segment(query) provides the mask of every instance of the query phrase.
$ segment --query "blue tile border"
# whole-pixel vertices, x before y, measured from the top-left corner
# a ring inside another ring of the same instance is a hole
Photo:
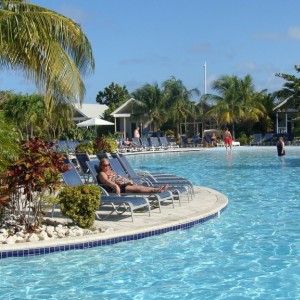
[[[119,237],[114,238],[102,239],[94,241],[63,245],[57,246],[53,246],[41,248],[28,249],[7,251],[0,251],[0,259],[12,257],[20,257],[40,255],[64,251],[85,249],[90,248],[102,246],[111,245],[122,242],[136,240],[166,233],[171,231],[182,230],[186,230],[194,226],[208,221],[219,216],[226,208],[226,206],[219,211],[206,217],[182,224],[174,226],[166,227],[161,229],[149,231],[142,233],[128,235],[124,235]]]

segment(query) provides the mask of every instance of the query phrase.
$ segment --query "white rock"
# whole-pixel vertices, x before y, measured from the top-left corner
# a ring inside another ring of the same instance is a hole
[[[19,231],[13,236],[9,236],[9,232],[4,228],[0,228],[0,244],[11,244],[27,242],[37,242],[43,240],[55,239],[59,238],[72,237],[77,237],[94,234],[108,232],[115,230],[112,228],[94,228],[93,230],[87,229],[83,229],[77,226],[69,227],[65,225],[59,224],[56,226],[51,225],[45,226],[47,225],[43,225],[34,233],[26,233],[25,228]]]
[[[23,237],[19,236],[17,236],[15,242],[16,243],[24,243],[25,241]]]
[[[4,236],[6,239],[8,236],[8,231],[7,230],[3,228],[4,229],[0,229],[0,236]]]
[[[54,226],[47,226],[47,227],[46,231],[49,237],[52,237],[55,231],[55,230]]]
[[[0,236],[0,243],[4,244],[2,243],[6,242],[6,238],[7,239],[5,236],[1,235]]]
[[[16,233],[16,236],[19,237],[24,238],[25,237],[25,233],[22,231],[20,231]]]
[[[57,226],[55,229],[55,233],[56,232],[58,237],[60,238],[65,237],[66,230],[60,225],[61,226]]]
[[[76,233],[71,230],[69,230],[66,232],[66,236],[71,237],[75,237],[76,235]]]
[[[82,229],[78,227],[76,228],[75,228],[72,230],[75,234],[77,236],[83,236],[83,229]]]
[[[30,234],[27,240],[27,242],[35,242],[39,241],[39,238],[37,234],[33,233],[31,234]]]
[[[4,243],[5,244],[15,244],[16,238],[16,236],[9,236]]]
[[[110,227],[105,229],[104,228],[104,232],[109,232],[114,231],[114,229]]]
[[[43,231],[41,232],[40,232],[39,236],[38,234],[39,240],[49,240],[50,239],[47,233],[48,232]]]
[[[93,231],[92,231],[88,229],[84,229],[83,231],[83,235],[89,235],[93,234]]]

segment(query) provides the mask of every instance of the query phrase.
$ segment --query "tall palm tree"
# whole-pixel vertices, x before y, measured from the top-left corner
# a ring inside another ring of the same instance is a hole
[[[165,109],[163,96],[162,92],[157,83],[152,84],[146,84],[132,93],[133,97],[143,103],[140,105],[134,105],[134,109],[137,121],[142,116],[146,117],[146,121],[144,125],[146,127],[151,124],[153,132],[157,132],[160,128],[162,124],[166,121],[167,115]]]
[[[85,92],[85,88],[81,76],[89,73],[94,70],[94,60],[90,43],[80,27],[75,21],[53,11],[27,2],[23,0],[0,0],[0,67],[23,71],[27,78],[35,82],[36,86],[40,88],[45,94],[46,104],[51,112],[57,99],[65,101],[78,101],[82,102]],[[58,95],[63,97],[56,97]]]
[[[244,79],[240,79],[236,76],[223,76],[213,82],[212,89],[218,92],[217,96],[212,94],[206,95],[206,98],[214,101],[216,105],[207,113],[218,116],[219,122],[222,125],[231,124],[233,138],[235,138],[235,123],[243,120],[252,119],[257,119],[258,117],[263,115],[264,109],[263,105],[261,105],[255,92],[254,86],[250,75],[246,75]]]
[[[45,117],[45,123],[47,126],[47,130],[48,138],[52,140],[56,139],[60,136],[63,131],[67,132],[71,129],[74,129],[75,127],[74,123],[72,119],[73,113],[73,107],[69,105],[66,103],[59,103],[57,104],[56,104],[53,110],[53,114]]]
[[[177,136],[180,132],[180,123],[186,120],[187,117],[193,117],[193,108],[192,110],[193,103],[191,103],[190,99],[194,94],[199,95],[200,93],[198,89],[194,89],[188,90],[184,85],[182,81],[173,76],[168,80],[164,81],[162,85],[164,89],[163,94],[166,102],[166,106],[168,109],[169,118],[176,122],[177,126]]]

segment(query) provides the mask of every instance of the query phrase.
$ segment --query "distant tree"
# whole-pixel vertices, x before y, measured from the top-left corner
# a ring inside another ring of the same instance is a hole
[[[188,90],[184,85],[182,81],[172,76],[169,80],[164,81],[162,85],[163,87],[163,93],[165,101],[165,104],[168,110],[168,115],[170,119],[174,121],[177,125],[176,132],[177,130],[177,136],[180,132],[180,123],[185,121],[187,117],[193,118],[194,114],[190,107],[194,104],[189,100],[194,94],[199,95],[200,93],[198,89],[194,89]]]
[[[282,78],[286,80],[286,82],[283,86],[283,89],[276,92],[275,93],[275,94],[279,99],[284,100],[288,98],[290,98],[289,102],[290,101],[293,102],[296,107],[300,106],[300,78],[298,78],[294,75],[287,74],[283,73],[277,73],[276,76]],[[297,73],[299,73],[300,71],[300,65],[295,65],[294,67]]]
[[[258,107],[260,105],[264,108],[260,108],[260,112],[261,113],[257,114],[258,118],[255,125],[260,127],[260,131],[265,132],[275,131],[274,130],[274,125],[273,121],[275,118],[275,113],[273,110],[276,97],[275,95],[271,93],[267,93],[267,92],[268,91],[264,90],[255,95],[254,97],[254,101],[255,101]]]
[[[44,96],[35,94],[31,95],[12,94],[11,92],[7,97],[3,104],[4,112],[4,117],[14,123],[18,130],[21,138],[23,139],[23,135],[25,135],[27,139],[41,132],[44,122],[44,114],[45,110],[44,101]]]
[[[110,116],[111,111],[112,112],[123,103],[128,100],[129,100],[130,96],[130,95],[126,87],[126,86],[121,87],[121,86],[112,82],[109,86],[104,89],[104,91],[99,91],[96,97],[96,101],[100,104],[104,104],[108,106],[110,108],[105,111],[104,116],[105,120],[110,120],[114,119]]]
[[[68,133],[72,131],[76,130],[75,125],[73,119],[73,109],[69,104],[65,103],[60,103],[56,104],[51,115],[46,115],[44,120],[45,126],[46,124],[45,131],[47,134],[46,138],[50,140],[61,138],[61,135],[63,132]]]
[[[9,122],[4,120],[4,119],[1,112],[0,119],[0,175],[8,165],[17,159],[20,151],[19,142],[19,136],[15,127]],[[1,194],[0,197],[1,199]]]
[[[142,115],[146,120],[144,127],[151,125],[151,130],[157,132],[160,128],[166,121],[168,117],[166,111],[165,104],[162,91],[156,82],[153,85],[149,84],[145,84],[140,88],[134,91],[132,94],[134,98],[143,104],[134,106],[134,111],[133,115],[138,122]]]
[[[236,76],[223,76],[212,83],[212,89],[219,93],[215,95],[211,94],[206,95],[206,98],[214,101],[215,105],[207,114],[217,116],[219,124],[225,126],[229,123],[232,127],[233,138],[235,138],[235,123],[247,120],[258,121],[259,117],[263,116],[264,108],[262,104],[258,101],[259,97],[255,91],[251,76],[247,74],[244,79],[240,79]]]

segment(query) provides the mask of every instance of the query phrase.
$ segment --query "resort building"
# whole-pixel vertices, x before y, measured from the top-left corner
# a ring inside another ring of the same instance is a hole
[[[145,118],[144,114],[139,112],[138,108],[141,104],[141,102],[133,98],[131,98],[123,104],[110,114],[115,118],[115,132],[119,133],[123,138],[132,138],[134,130],[139,125],[141,132],[144,132],[152,129],[144,126]]]
[[[87,120],[95,117],[102,118],[104,113],[107,108],[108,110],[108,106],[103,104],[84,104],[80,105],[78,104],[74,104],[73,107],[74,107],[73,120],[76,124]]]
[[[297,118],[298,110],[296,107],[294,99],[291,96],[280,103],[273,109],[276,114],[276,119],[275,128],[276,134],[278,134],[293,135],[295,122]]]

